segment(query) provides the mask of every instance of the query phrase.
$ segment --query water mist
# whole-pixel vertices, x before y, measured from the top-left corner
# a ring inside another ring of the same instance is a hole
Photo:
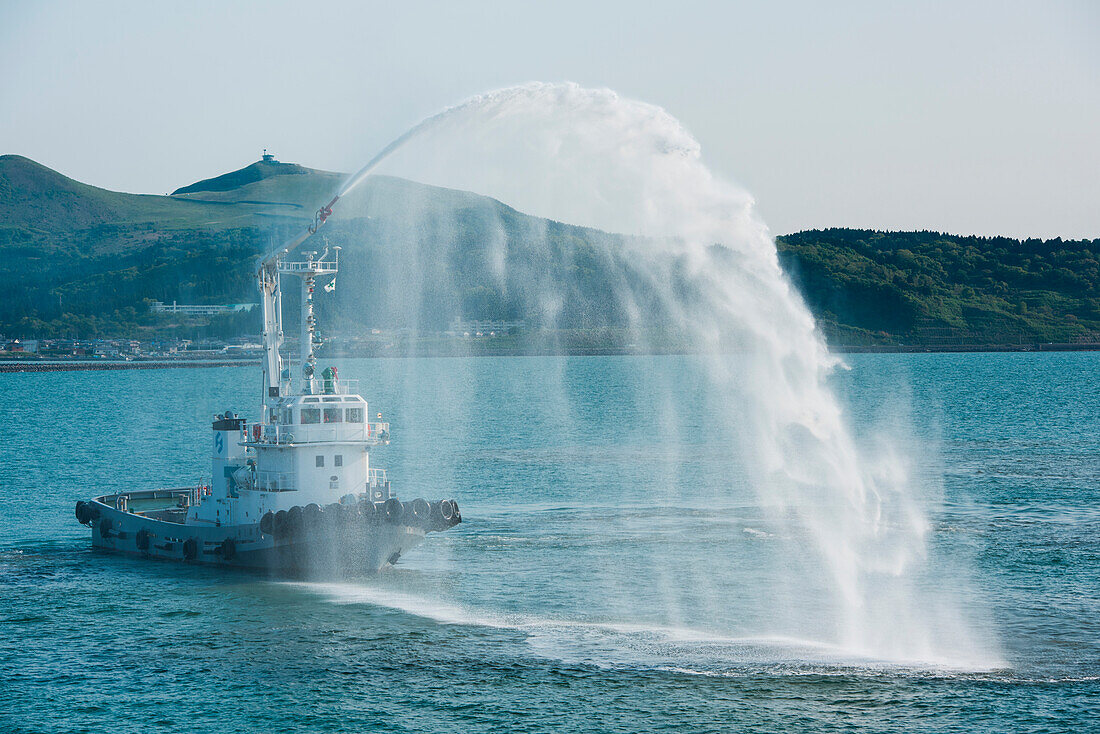
[[[543,226],[516,234],[505,222],[489,227],[484,264],[508,298],[523,308],[530,324],[553,334],[579,296],[568,266],[542,253],[554,220],[622,236],[589,238],[606,273],[616,320],[640,352],[654,346],[655,334],[675,333],[678,345],[695,356],[700,371],[655,378],[643,399],[659,403],[665,437],[689,430],[691,422],[660,380],[695,380],[708,408],[724,415],[729,430],[726,448],[738,471],[727,480],[729,496],[760,510],[759,523],[745,530],[731,525],[729,543],[752,543],[754,532],[767,539],[738,591],[714,582],[712,567],[728,559],[702,550],[685,566],[670,567],[656,551],[647,561],[649,586],[668,603],[660,621],[677,629],[685,625],[734,640],[794,640],[805,647],[824,646],[845,657],[918,664],[984,666],[1000,664],[994,647],[938,584],[946,570],[930,562],[928,506],[935,487],[915,484],[909,453],[885,441],[857,441],[828,382],[841,362],[828,350],[805,304],[782,271],[773,239],[745,191],[716,177],[702,162],[699,145],[673,117],[658,107],[570,84],[530,84],[478,96],[426,120],[389,146],[343,186],[340,217],[366,213],[379,202],[366,198],[356,206],[356,191],[373,171],[492,197],[519,211],[547,218]],[[445,281],[449,276],[415,247],[399,247],[392,254],[391,270],[404,278],[394,311],[423,309],[425,283]],[[605,579],[625,621],[640,601],[629,586],[607,573]],[[562,390],[555,399],[564,413],[575,410]],[[673,500],[692,499],[690,489],[682,488]],[[728,497],[703,498],[720,508]],[[588,314],[601,327],[607,314]],[[738,614],[721,614],[724,607],[738,607]],[[506,206],[485,216],[505,216]]]

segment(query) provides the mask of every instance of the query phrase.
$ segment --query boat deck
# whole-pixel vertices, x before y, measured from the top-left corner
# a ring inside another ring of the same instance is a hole
[[[185,522],[189,506],[197,500],[200,490],[196,487],[184,487],[180,488],[149,490],[139,490],[108,495],[96,498],[100,502],[110,507],[132,514],[160,521],[181,524]]]

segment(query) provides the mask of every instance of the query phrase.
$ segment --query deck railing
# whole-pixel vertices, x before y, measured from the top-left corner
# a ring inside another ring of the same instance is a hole
[[[356,378],[344,379],[346,378],[338,378],[334,380],[326,380],[322,377],[315,377],[316,383],[318,383],[318,392],[306,394],[307,397],[320,397],[336,395],[360,395],[359,389],[360,379]],[[290,381],[290,394],[292,394],[299,383],[299,378],[295,378]]]
[[[369,422],[367,423],[345,423],[297,425],[289,424],[263,424],[258,442],[250,439],[249,444],[269,444],[282,445],[346,441],[357,442],[361,441],[374,445],[389,442],[390,423],[386,422]]]
[[[281,492],[298,490],[295,473],[291,473],[264,471],[257,472],[255,489],[261,491],[277,491]],[[391,495],[389,481],[385,469],[372,468],[368,469],[368,481],[363,489],[368,492],[372,500],[377,501],[388,499]]]

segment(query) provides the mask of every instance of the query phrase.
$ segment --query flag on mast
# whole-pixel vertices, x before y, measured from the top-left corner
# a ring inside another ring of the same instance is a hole
[[[324,286],[325,292],[334,292],[336,287],[336,278],[334,277],[329,283]]]

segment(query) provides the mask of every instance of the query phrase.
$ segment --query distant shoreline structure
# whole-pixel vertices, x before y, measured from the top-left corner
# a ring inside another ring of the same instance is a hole
[[[256,364],[258,360],[181,360],[163,361],[73,361],[69,362],[49,361],[0,361],[0,373],[119,370],[130,369],[203,368],[233,366],[250,366]]]
[[[209,316],[230,313],[249,312],[260,305],[256,303],[246,303],[215,305],[193,305],[179,304],[174,301],[170,304],[159,301],[153,301],[150,306],[150,310],[155,313],[161,313],[180,314],[194,316]]]
[[[396,350],[390,353],[329,355],[330,359],[452,358],[469,357],[534,357],[557,356],[651,356],[692,354],[684,350],[658,350],[640,351],[619,347],[587,347],[555,351],[534,349],[498,348],[487,345],[483,349],[469,351],[434,349],[416,353]],[[92,371],[138,369],[203,368],[255,365],[259,360],[195,360],[180,359],[149,361],[0,361],[0,373],[75,371]],[[970,345],[933,347],[886,345],[864,346],[831,346],[830,351],[839,354],[898,354],[1007,353],[1100,352],[1100,343],[1050,343],[1026,345]]]

